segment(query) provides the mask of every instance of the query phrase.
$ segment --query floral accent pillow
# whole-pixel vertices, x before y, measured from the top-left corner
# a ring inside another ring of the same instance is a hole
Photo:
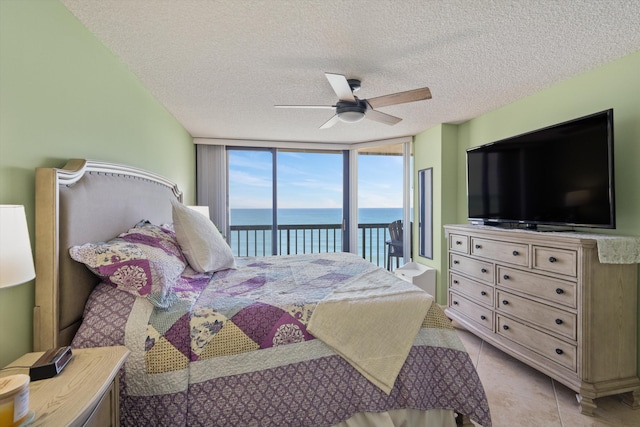
[[[70,254],[71,258],[86,265],[90,270],[105,282],[113,286],[136,296],[145,297],[153,304],[162,308],[170,306],[174,299],[173,286],[187,265],[187,261],[181,251],[174,233],[170,230],[142,221],[130,230],[107,242],[88,243],[83,245],[70,248]]]

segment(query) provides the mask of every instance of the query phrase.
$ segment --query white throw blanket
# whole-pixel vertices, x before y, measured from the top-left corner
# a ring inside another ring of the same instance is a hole
[[[344,358],[370,381],[389,395],[424,319],[433,301],[433,297],[419,288],[392,275],[384,270],[377,269],[361,275],[349,281],[322,300],[315,309],[308,325],[308,331],[325,343]]]
[[[610,235],[587,233],[568,233],[568,236],[593,239],[597,241],[598,256],[601,263],[608,264],[633,264],[640,263],[640,237],[636,236],[626,236]]]

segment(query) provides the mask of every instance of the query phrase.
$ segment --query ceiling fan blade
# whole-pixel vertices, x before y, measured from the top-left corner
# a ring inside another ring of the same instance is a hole
[[[336,124],[339,120],[338,115],[334,115],[326,122],[321,126],[320,127],[319,129],[326,129],[331,127]]]
[[[335,106],[319,105],[274,105],[275,108],[289,108],[308,109],[335,109]]]
[[[379,122],[389,125],[394,125],[400,122],[403,119],[384,113],[383,113],[373,109],[367,109],[365,114],[365,118],[366,118]]]
[[[354,96],[350,86],[345,76],[338,74],[329,73],[325,73],[326,76],[335,93],[341,101],[356,102],[356,100]]]
[[[372,108],[378,108],[386,106],[424,100],[433,98],[432,97],[430,90],[427,86],[423,88],[417,89],[382,96],[374,98],[366,99]]]

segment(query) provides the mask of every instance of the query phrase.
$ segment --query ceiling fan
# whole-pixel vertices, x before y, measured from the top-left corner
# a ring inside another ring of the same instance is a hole
[[[426,87],[367,99],[360,99],[353,94],[360,89],[361,81],[356,79],[347,79],[344,75],[329,73],[324,73],[338,98],[338,102],[334,105],[276,105],[275,108],[302,108],[331,109],[335,110],[335,114],[319,128],[324,129],[331,127],[339,121],[350,123],[354,123],[366,118],[389,125],[395,125],[403,119],[379,111],[375,109],[381,107],[429,99],[432,97],[430,89]]]

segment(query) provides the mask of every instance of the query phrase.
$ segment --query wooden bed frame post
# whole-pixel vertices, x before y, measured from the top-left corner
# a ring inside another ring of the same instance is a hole
[[[58,238],[58,194],[57,187],[58,183],[57,174],[54,169],[38,168],[36,174],[35,247],[35,258],[36,274],[33,341],[34,351],[41,351],[51,348],[57,347],[57,335],[52,332],[58,330],[58,264],[59,250],[57,246]]]
[[[35,265],[36,271],[35,294],[33,342],[34,351],[41,351],[59,346],[57,330],[59,332],[59,256],[60,252],[59,243],[59,188],[61,175],[69,185],[81,178],[87,166],[87,161],[82,159],[70,159],[62,169],[48,168],[37,168],[35,175],[36,202],[35,217]]]

